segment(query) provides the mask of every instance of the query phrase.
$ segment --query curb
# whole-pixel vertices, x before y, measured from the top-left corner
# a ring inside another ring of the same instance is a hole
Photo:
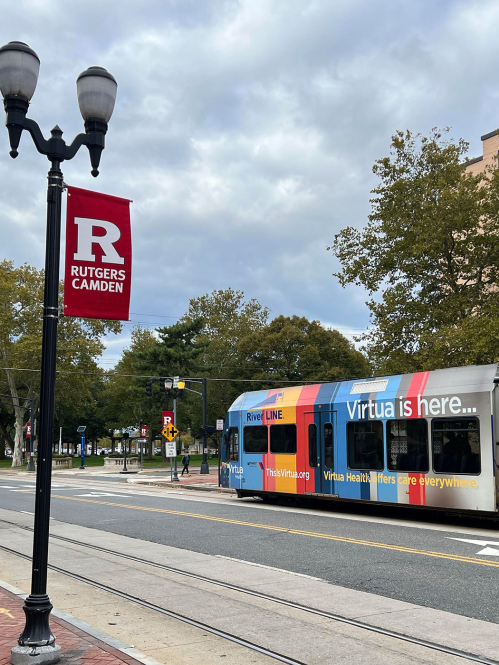
[[[217,485],[212,486],[186,485],[175,482],[167,481],[163,482],[159,481],[153,481],[137,479],[131,479],[127,480],[127,484],[162,487],[166,487],[178,489],[182,489],[224,493],[235,494],[236,490],[229,488],[224,488]]]
[[[161,663],[153,658],[126,644],[104,632],[82,621],[70,614],[64,611],[53,607],[51,614],[95,638],[107,645],[140,662],[146,665],[161,665]],[[1,580],[0,581],[0,587],[24,600],[29,594]]]

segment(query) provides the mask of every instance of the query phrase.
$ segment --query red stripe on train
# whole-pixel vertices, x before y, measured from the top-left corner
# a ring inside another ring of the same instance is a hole
[[[419,418],[417,400],[418,395],[423,395],[429,375],[429,372],[414,373],[409,387],[406,398],[411,405],[412,409],[412,414],[409,418]],[[409,503],[413,505],[426,505],[426,494],[424,481],[420,485],[420,478],[424,479],[425,474],[417,473],[409,473],[409,479],[416,479],[416,484],[412,484],[413,480],[409,486]]]

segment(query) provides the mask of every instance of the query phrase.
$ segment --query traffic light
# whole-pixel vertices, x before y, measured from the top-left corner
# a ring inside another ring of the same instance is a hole
[[[203,427],[200,428],[197,436],[200,438],[204,436],[206,430],[206,435],[208,436],[212,434],[216,431],[216,427],[214,426],[207,425],[205,428]]]
[[[146,395],[150,397],[154,396],[153,395],[153,382],[150,378],[146,384]]]

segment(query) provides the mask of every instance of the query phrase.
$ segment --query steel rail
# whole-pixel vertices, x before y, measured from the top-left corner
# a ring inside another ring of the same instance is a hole
[[[62,536],[51,534],[50,537],[59,540],[98,551],[115,556],[184,576],[259,598],[326,618],[372,632],[458,657],[484,665],[499,665],[499,661],[487,659],[470,653],[455,649],[446,646],[379,627],[360,621],[314,608],[242,587],[194,573],[112,550],[99,546],[86,543]],[[31,527],[6,520],[0,519],[0,521],[25,530],[32,531]],[[7,549],[1,546],[0,549]]]
[[[220,637],[289,665],[306,665],[303,661],[299,661],[270,650],[249,641],[185,616],[126,593],[95,581],[75,573],[71,572],[48,563],[49,569],[113,594],[121,598],[135,603],[159,613],[163,614]],[[0,549],[7,552],[25,559],[31,561],[33,557],[0,545]]]

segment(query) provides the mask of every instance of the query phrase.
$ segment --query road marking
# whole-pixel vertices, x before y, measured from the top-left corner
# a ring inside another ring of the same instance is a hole
[[[17,486],[6,486],[0,485],[0,489],[16,489]]]
[[[104,492],[99,493],[97,492],[90,492],[92,493],[81,494],[75,496],[82,497],[92,497],[109,496],[113,496],[122,498],[126,498],[126,495],[117,494]],[[68,498],[70,497],[65,497]]]
[[[1,608],[0,606],[0,614],[4,614],[12,619],[16,618],[5,608]]]
[[[485,541],[468,539],[448,537],[446,538],[450,539],[482,546],[486,546],[484,548],[477,552],[477,555],[494,556],[499,556],[499,549],[488,547],[488,545],[494,545],[499,547],[499,542],[495,541]]]
[[[423,550],[407,547],[334,535],[255,523],[232,519],[187,512],[159,508],[145,507],[102,501],[84,498],[53,495],[53,498],[60,498],[66,500],[80,501],[134,510],[175,515],[217,522],[244,526],[252,528],[288,533],[292,535],[297,535],[377,548],[455,561],[499,568],[499,562],[428,550]]]

